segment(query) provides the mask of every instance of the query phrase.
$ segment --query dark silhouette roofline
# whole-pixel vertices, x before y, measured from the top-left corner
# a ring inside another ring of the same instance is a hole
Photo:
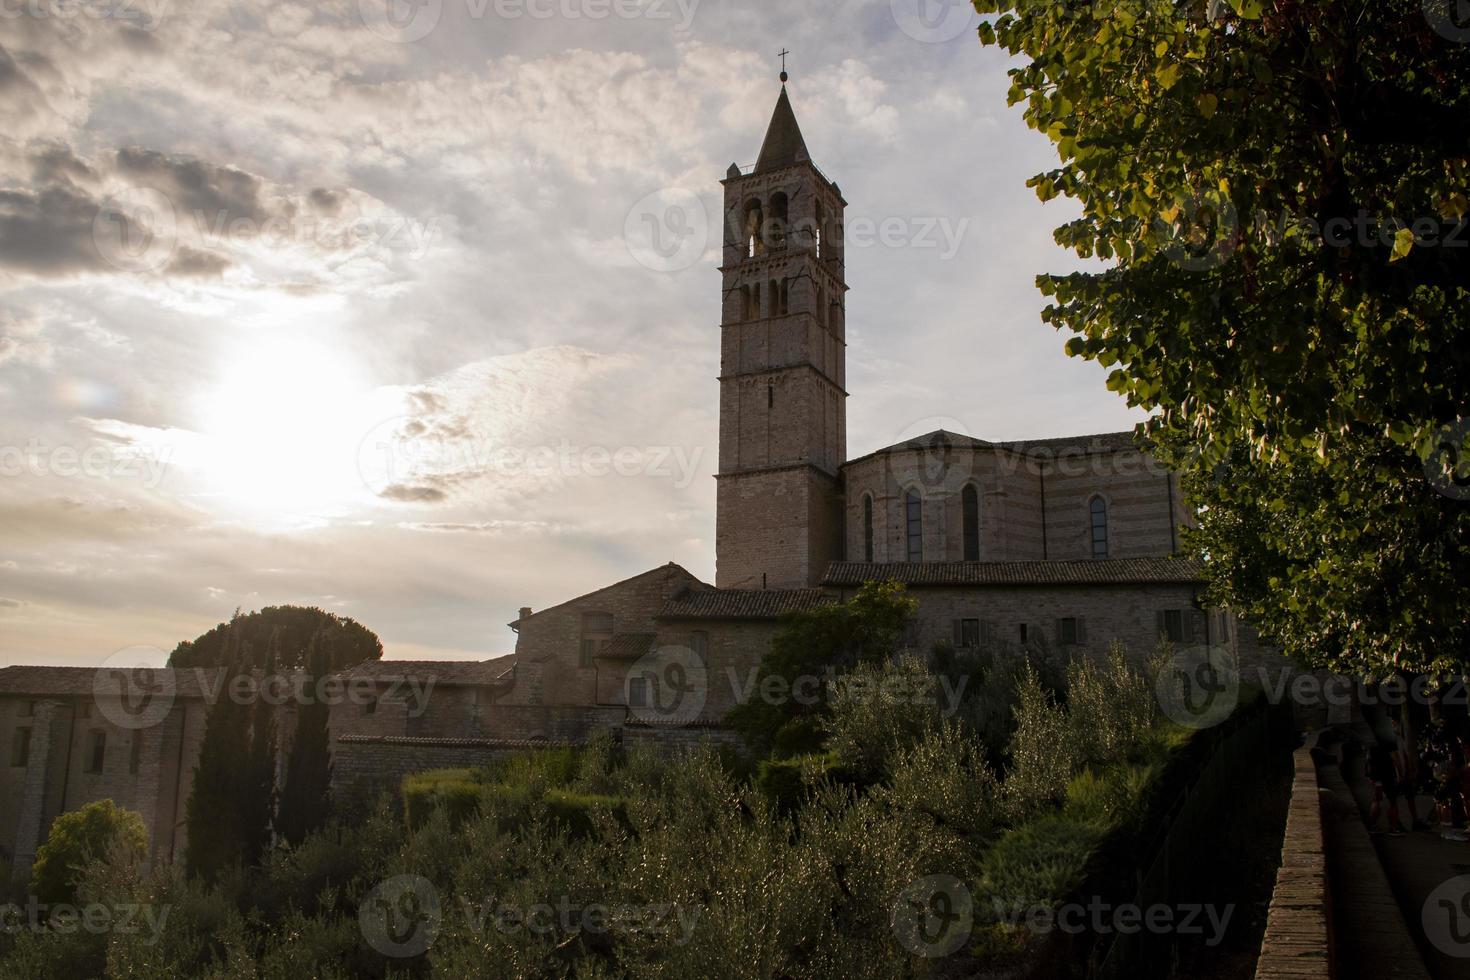
[[[781,169],[810,161],[810,157],[784,85],[783,85],[755,167],[756,173]]]

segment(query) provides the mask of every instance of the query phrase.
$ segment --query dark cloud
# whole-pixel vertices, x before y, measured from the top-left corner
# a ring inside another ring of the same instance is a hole
[[[8,611],[22,608],[26,604],[22,601],[5,597],[0,597],[0,611]]]
[[[321,214],[328,217],[335,217],[341,210],[346,197],[343,193],[325,188],[313,188],[309,193],[308,198],[313,207]]]
[[[437,503],[445,501],[448,495],[445,491],[434,487],[403,485],[399,484],[386,487],[377,495],[381,498],[397,502],[412,503]]]
[[[70,147],[62,143],[49,143],[31,154],[32,180],[38,184],[49,184],[75,181],[94,182],[98,175],[94,169],[74,153]]]
[[[116,160],[118,172],[140,186],[150,187],[165,194],[181,212],[200,212],[212,223],[222,224],[240,218],[263,223],[268,213],[261,201],[261,179],[251,174],[231,167],[220,167],[194,158],[173,156],[139,147],[127,147],[117,151]]]
[[[0,266],[47,276],[61,276],[96,270],[106,266],[93,240],[93,225],[99,209],[98,202],[85,192],[69,185],[53,185],[40,190],[0,190]]]
[[[188,246],[181,246],[164,271],[170,275],[198,278],[216,278],[233,264],[229,259],[216,253],[201,250]]]

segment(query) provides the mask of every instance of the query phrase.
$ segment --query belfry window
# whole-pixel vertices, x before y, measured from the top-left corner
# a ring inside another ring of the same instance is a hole
[[[921,562],[923,558],[922,521],[922,500],[917,490],[911,490],[906,494],[905,501],[907,544],[907,561],[912,562]]]
[[[764,218],[762,206],[760,200],[752,200],[746,204],[744,219],[744,237],[746,244],[748,257],[754,257],[764,252],[764,243],[762,239]]]
[[[1109,554],[1109,535],[1107,502],[1100,496],[1094,496],[1090,503],[1090,528],[1091,554],[1093,558],[1107,558]]]
[[[979,495],[975,486],[967,485],[962,492],[963,556],[964,561],[980,561],[980,512]]]

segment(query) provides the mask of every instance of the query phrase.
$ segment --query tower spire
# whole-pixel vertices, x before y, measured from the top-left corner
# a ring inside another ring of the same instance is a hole
[[[789,167],[810,158],[784,84],[783,85],[754,171],[761,172]]]

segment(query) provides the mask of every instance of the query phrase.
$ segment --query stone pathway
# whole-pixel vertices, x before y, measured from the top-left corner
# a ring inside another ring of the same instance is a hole
[[[1323,766],[1324,816],[1329,841],[1330,865],[1339,877],[1334,890],[1338,920],[1335,931],[1351,949],[1339,949],[1340,977],[1432,977],[1436,980],[1470,980],[1470,843],[1445,840],[1435,831],[1412,832],[1400,837],[1368,836],[1366,822],[1374,791],[1364,772],[1367,748],[1342,752],[1343,766]],[[1371,730],[1360,720],[1347,731],[1361,747],[1370,744]],[[1395,927],[1395,918],[1402,922],[1415,945],[1405,945],[1403,927]],[[1430,813],[1428,798],[1419,799],[1420,815]]]

